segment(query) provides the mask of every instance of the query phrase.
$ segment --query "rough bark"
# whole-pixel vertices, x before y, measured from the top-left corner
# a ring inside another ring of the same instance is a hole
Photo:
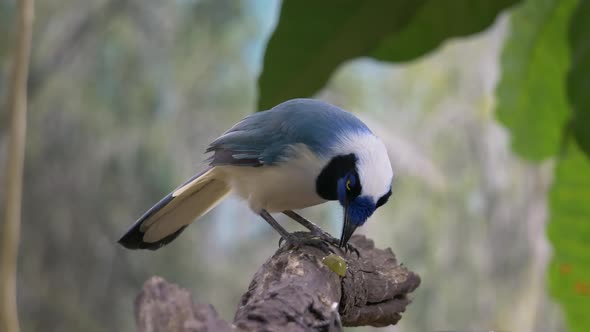
[[[376,249],[372,241],[362,236],[354,236],[350,242],[361,252],[358,258],[355,253],[345,253],[330,245],[334,252],[345,259],[348,265],[345,276],[341,277],[321,261],[329,254],[315,246],[308,245],[295,249],[281,247],[256,273],[246,293],[242,297],[232,325],[220,320],[212,306],[193,303],[189,292],[156,277],[149,279],[137,299],[135,306],[138,330],[142,332],[169,331],[299,331],[340,331],[342,326],[384,326],[396,324],[411,301],[408,296],[420,283],[419,276],[398,263],[391,249]]]

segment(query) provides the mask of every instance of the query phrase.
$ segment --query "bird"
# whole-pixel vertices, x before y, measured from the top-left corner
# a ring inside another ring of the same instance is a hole
[[[247,202],[249,208],[277,231],[283,240],[292,245],[298,244],[301,240],[284,229],[271,214],[282,213],[308,229],[311,234],[326,240],[333,239],[339,247],[346,247],[350,238],[358,227],[364,225],[375,210],[387,202],[392,192],[393,171],[385,144],[357,117],[337,106],[315,99],[299,98],[286,101],[268,110],[248,115],[212,142],[205,152],[213,154],[207,159],[208,167],[185,182],[163,198],[139,218],[118,241],[124,248],[156,250],[176,239],[187,226],[207,213],[232,192]],[[338,240],[295,211],[323,203],[337,200],[343,209],[343,223],[341,236]]]

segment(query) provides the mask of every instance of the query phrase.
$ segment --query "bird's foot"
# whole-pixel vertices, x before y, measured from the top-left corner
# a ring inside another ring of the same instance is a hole
[[[347,253],[351,252],[355,254],[356,254],[357,258],[360,258],[360,253],[358,249],[351,244],[350,243],[346,243],[348,244],[345,244],[343,250],[344,248],[345,253]]]
[[[322,240],[331,244],[339,248],[346,253],[353,253],[358,257],[360,257],[360,253],[358,249],[351,244],[350,243],[346,243],[345,245],[341,247],[340,244],[340,240],[333,237],[326,233],[330,237],[321,237]]]
[[[340,247],[340,240],[334,237],[328,233],[318,228],[318,229],[311,231],[311,233],[313,236],[318,238],[325,242],[326,242],[342,249],[345,253],[349,253],[350,252],[355,253],[357,257],[360,257],[360,253],[358,249],[355,248],[352,244],[348,243],[342,247]]]
[[[294,232],[285,237],[281,237],[279,241],[279,247],[284,243],[287,248],[299,248],[303,246],[311,246],[319,249],[327,253],[334,253],[333,249],[328,244],[333,242],[326,241],[324,238],[317,236],[311,232]]]
[[[326,232],[322,231],[320,232],[298,232],[290,233],[287,238],[282,237],[279,241],[279,247],[285,242],[288,247],[293,248],[298,248],[305,245],[309,245],[318,248],[323,251],[329,253],[335,253],[331,246],[337,247],[346,253],[354,253],[357,257],[360,257],[360,253],[358,249],[349,243],[340,248],[340,240],[332,236]]]
[[[328,243],[333,244],[337,243],[338,241],[338,239],[334,238],[332,235],[327,232],[324,231],[319,228],[318,228],[314,230],[309,233],[314,237],[318,238]]]

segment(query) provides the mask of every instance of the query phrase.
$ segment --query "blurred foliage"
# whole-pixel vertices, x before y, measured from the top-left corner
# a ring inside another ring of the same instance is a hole
[[[502,54],[502,76],[497,88],[497,115],[499,120],[512,131],[512,148],[522,156],[534,160],[542,160],[556,154],[560,148],[564,128],[569,116],[567,96],[564,87],[567,71],[569,67],[569,51],[566,38],[569,18],[576,4],[576,0],[539,0],[526,2],[512,14],[511,21],[512,27]]]
[[[552,292],[564,305],[573,331],[586,331],[590,325],[590,318],[587,314],[590,310],[590,228],[588,222],[590,218],[590,163],[587,157],[590,155],[590,0],[579,0],[578,7],[574,13],[569,31],[569,42],[572,54],[571,63],[567,85],[570,104],[574,113],[570,125],[581,151],[572,146],[560,159],[556,175],[555,187],[552,192],[551,205],[554,215],[550,224],[549,235],[555,246],[555,255],[550,276]],[[583,156],[582,151],[587,155]]]
[[[376,1],[334,0],[325,1],[301,0],[284,0],[278,25],[268,44],[264,59],[264,68],[259,78],[259,95],[258,110],[265,110],[287,99],[311,96],[325,85],[333,71],[345,61],[362,56],[368,56],[387,61],[405,61],[412,60],[434,49],[448,38],[476,33],[489,26],[500,11],[519,1],[516,0],[481,0],[477,1],[461,0],[442,1],[434,0],[380,0]]]
[[[590,1],[586,0],[579,0],[579,4],[573,17],[569,31],[569,42],[572,54],[571,62],[571,68],[569,72],[567,87],[571,106],[574,113],[571,124],[576,139],[580,147],[586,154],[590,156],[590,57]]]
[[[567,0],[529,0],[515,9],[511,17],[511,29],[502,56],[502,74],[497,89],[497,117],[511,131],[513,149],[525,158],[537,161],[559,155],[555,184],[551,198],[551,230],[560,229],[549,233],[556,251],[555,261],[560,261],[569,254],[574,255],[576,268],[585,272],[589,269],[590,237],[578,227],[589,227],[590,214],[583,206],[590,196],[585,191],[568,191],[567,183],[576,183],[573,177],[590,173],[588,165],[580,161],[574,166],[570,159],[580,158],[576,148],[571,146],[568,135],[573,134],[579,146],[590,155],[590,46],[590,6],[588,1]],[[259,79],[259,109],[263,110],[287,98],[312,95],[324,86],[332,73],[342,62],[354,57],[367,56],[386,61],[405,61],[414,59],[431,50],[450,37],[467,35],[481,30],[490,24],[499,12],[517,1],[442,2],[438,1],[408,2],[398,1],[359,3],[326,2],[319,6],[312,6],[304,1],[286,0],[283,5],[278,26],[269,43],[264,60],[264,69]],[[590,295],[562,285],[564,281],[553,275],[550,286],[554,294],[565,306],[573,331],[583,331],[589,326],[590,321],[574,318],[576,312],[590,312]],[[578,241],[572,238],[570,232],[579,232]],[[580,278],[579,283],[590,284],[589,280]],[[308,24],[299,24],[304,16]],[[568,106],[573,106],[573,117]],[[569,21],[575,11],[574,20]]]
[[[549,284],[552,295],[563,305],[569,326],[571,332],[580,332],[587,331],[590,324],[590,272],[590,203],[590,161],[576,146],[572,146],[559,161],[557,165],[555,180],[550,196],[551,219],[548,225],[548,235],[554,246],[554,255],[549,272]]]
[[[553,245],[554,255],[549,275],[550,292],[563,304],[571,331],[587,331],[590,326],[590,316],[584,313],[590,312],[590,211],[589,159],[578,148],[587,149],[590,144],[590,100],[588,96],[590,73],[589,59],[590,31],[590,7],[586,1],[566,0],[528,0],[512,14],[510,36],[504,48],[502,59],[502,80],[498,86],[498,117],[512,132],[514,150],[527,159],[539,160],[555,156],[557,162],[554,182],[550,197],[551,218],[548,227],[548,235]],[[576,141],[571,139],[572,131]]]

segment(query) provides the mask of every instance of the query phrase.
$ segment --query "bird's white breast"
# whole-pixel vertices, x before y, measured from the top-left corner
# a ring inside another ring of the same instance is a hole
[[[289,159],[274,166],[249,167],[235,166],[222,166],[218,167],[224,174],[226,180],[237,195],[248,201],[250,208],[257,213],[264,209],[271,213],[305,208],[326,202],[316,193],[316,179],[326,162],[318,157],[302,144],[297,144],[290,147],[291,151]]]

